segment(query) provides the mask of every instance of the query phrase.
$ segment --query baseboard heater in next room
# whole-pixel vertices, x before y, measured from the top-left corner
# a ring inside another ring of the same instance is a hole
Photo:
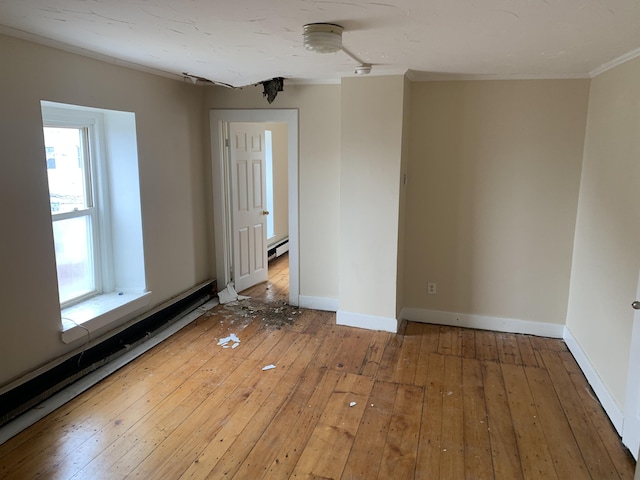
[[[288,237],[281,240],[269,246],[268,245],[267,254],[269,261],[289,251],[289,241]]]

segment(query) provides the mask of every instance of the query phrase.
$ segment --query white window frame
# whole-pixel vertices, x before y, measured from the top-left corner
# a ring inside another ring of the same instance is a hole
[[[76,127],[90,127],[88,133],[94,206],[97,223],[95,230],[96,260],[95,266],[96,282],[96,293],[61,306],[61,340],[65,343],[87,341],[94,336],[115,328],[133,318],[149,305],[151,292],[147,289],[145,270],[135,117],[133,113],[58,103],[41,100],[43,126]]]
[[[84,130],[83,160],[85,164],[85,188],[91,190],[87,196],[89,203],[86,209],[69,212],[57,213],[52,212],[52,222],[73,218],[88,216],[91,222],[91,233],[92,259],[94,290],[86,294],[61,303],[61,310],[113,289],[112,260],[108,239],[110,235],[109,200],[108,196],[106,164],[103,149],[103,140],[102,115],[98,112],[78,110],[68,110],[49,107],[43,107],[43,127],[64,128],[75,128]]]

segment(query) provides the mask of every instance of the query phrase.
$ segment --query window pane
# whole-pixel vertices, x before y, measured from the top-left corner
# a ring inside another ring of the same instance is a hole
[[[84,128],[72,128],[44,127],[45,151],[47,166],[51,210],[53,214],[85,209],[92,204],[88,196],[86,164],[84,157]]]
[[[95,287],[93,273],[91,230],[91,218],[87,216],[77,217],[53,222],[53,228],[60,301],[62,303],[94,291]]]

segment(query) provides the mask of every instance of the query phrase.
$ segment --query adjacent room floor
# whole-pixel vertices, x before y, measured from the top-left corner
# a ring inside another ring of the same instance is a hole
[[[635,462],[624,447],[562,340],[413,323],[403,323],[399,335],[335,326],[335,313],[290,308],[286,303],[288,284],[288,259],[284,255],[271,264],[270,281],[244,292],[253,298],[235,305],[219,306],[0,447],[0,478],[111,479],[137,478],[148,479],[208,478],[267,479],[308,478],[341,479],[633,479]]]

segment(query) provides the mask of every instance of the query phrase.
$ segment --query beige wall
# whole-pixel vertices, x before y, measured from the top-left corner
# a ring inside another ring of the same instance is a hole
[[[150,306],[154,306],[212,277],[214,266],[208,254],[207,218],[205,213],[207,202],[203,181],[205,164],[202,146],[202,90],[191,85],[112,65],[0,35],[0,61],[3,65],[0,77],[0,141],[3,171],[0,177],[0,187],[4,216],[3,234],[0,238],[2,280],[0,328],[0,386],[81,346],[63,344],[60,339],[60,312],[56,288],[55,267],[40,107],[40,100],[135,112],[136,117],[147,288],[153,292]]]
[[[640,60],[636,59],[592,79],[591,86],[583,168],[573,258],[572,277],[567,320],[567,326],[588,357],[619,406],[624,404],[633,314],[630,303],[635,300],[640,266],[640,187],[638,181],[640,177]]]
[[[386,77],[358,77],[342,78],[341,122],[340,219],[340,311],[368,315],[396,320],[397,264],[401,165],[403,140],[404,76],[390,76]]]
[[[409,162],[410,140],[410,130],[412,95],[412,85],[414,84],[405,77],[404,82],[403,115],[403,119],[400,178],[398,180],[400,184],[398,235],[397,271],[396,278],[397,287],[396,296],[396,318],[400,318],[402,309],[404,308],[405,302],[404,298],[405,292],[404,279],[405,281],[405,264],[406,260],[405,251],[406,231],[407,183],[409,176],[408,168]]]
[[[405,249],[405,307],[561,324],[565,322],[588,96],[589,80],[563,80],[559,81],[494,81],[414,83],[412,91],[409,173]],[[437,282],[437,295],[427,295],[427,282]]]
[[[284,91],[279,93],[274,102],[270,105],[263,96],[260,88],[251,86],[240,90],[231,90],[221,87],[210,87],[205,90],[205,108],[210,109],[298,108],[299,112],[299,230],[300,256],[300,295],[334,299],[338,298],[338,257],[340,142],[340,85],[309,85],[293,86],[285,84]]]
[[[272,131],[272,151],[273,173],[273,212],[269,213],[273,215],[274,225],[274,237],[268,240],[268,244],[273,244],[287,237],[288,233],[288,139],[287,123],[266,123],[264,129]]]

